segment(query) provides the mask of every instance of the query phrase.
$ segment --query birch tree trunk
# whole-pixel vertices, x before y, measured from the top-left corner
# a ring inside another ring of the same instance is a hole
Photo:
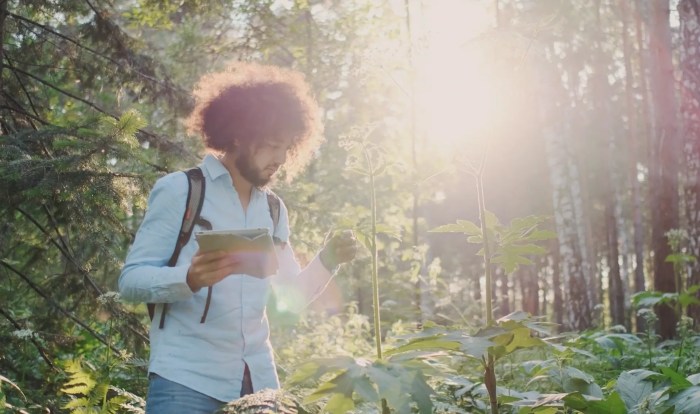
[[[652,249],[654,253],[654,290],[665,292],[676,292],[676,285],[672,263],[666,262],[666,257],[671,253],[665,233],[679,227],[678,164],[679,154],[675,93],[675,83],[672,56],[671,30],[669,21],[670,9],[668,0],[651,0],[649,40],[650,60],[650,82],[655,122],[654,134],[651,147],[650,178],[650,199],[652,230]],[[665,340],[674,336],[677,319],[672,308],[667,305],[658,307],[660,327],[659,333]]]
[[[686,223],[684,227],[688,229],[689,241],[689,253],[698,259],[691,265],[691,275],[689,285],[700,284],[700,134],[700,0],[681,0],[678,7],[681,31],[681,101],[682,139],[685,164],[685,174],[683,182],[683,191]],[[700,306],[691,306],[688,314],[694,319],[696,326],[700,323]]]
[[[552,249],[553,253],[552,268],[552,278],[553,312],[555,318],[554,320],[559,326],[563,326],[564,322],[563,297],[561,278],[561,256],[559,252],[558,240],[552,242],[553,247]],[[546,296],[543,305],[543,310],[545,310]]]
[[[592,78],[592,98],[598,110],[599,135],[605,137],[600,148],[603,153],[601,158],[604,162],[604,174],[600,179],[602,184],[605,209],[605,221],[607,244],[608,274],[608,299],[611,319],[614,325],[624,325],[624,291],[622,286],[621,271],[619,264],[619,250],[618,213],[620,209],[621,197],[619,193],[619,181],[616,128],[613,128],[612,110],[610,102],[605,96],[609,87],[607,76],[608,72],[608,58],[603,52],[603,45],[601,19],[601,7],[600,0],[596,0],[596,24],[597,30],[594,43],[595,55],[595,71]]]
[[[556,104],[564,95],[559,74],[549,63],[545,61],[540,64],[537,81],[540,107],[541,129],[544,133],[550,180],[552,188],[553,206],[556,226],[565,308],[564,324],[566,329],[583,330],[591,327],[593,322],[593,306],[590,288],[594,284],[586,262],[586,245],[585,228],[582,215],[581,183],[577,163],[572,151],[569,136],[568,120],[561,120],[561,108],[555,108]]]

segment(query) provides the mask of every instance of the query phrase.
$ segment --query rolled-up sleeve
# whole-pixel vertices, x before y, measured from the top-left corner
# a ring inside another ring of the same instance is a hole
[[[174,249],[181,225],[186,203],[188,189],[187,176],[183,173],[173,173],[161,178],[156,182],[150,195],[145,216],[128,254],[119,279],[119,290],[123,299],[134,302],[167,303],[188,299],[193,294],[186,282],[189,263],[168,268],[167,264]]]
[[[288,241],[289,235],[288,212],[286,206],[282,203],[279,224],[274,234],[281,240],[285,242],[282,246],[277,246],[276,251],[279,267],[278,273],[272,279],[272,285],[274,290],[278,308],[295,312],[301,312],[324,290],[332,275],[321,262],[318,254],[303,270],[294,256],[294,252]]]

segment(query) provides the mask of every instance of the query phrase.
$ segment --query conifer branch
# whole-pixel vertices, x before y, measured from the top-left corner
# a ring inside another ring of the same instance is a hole
[[[18,276],[28,284],[31,288],[33,290],[43,298],[52,306],[58,310],[62,314],[74,322],[85,330],[95,338],[106,346],[110,348],[115,355],[119,355],[120,351],[109,343],[104,337],[91,328],[84,322],[63,308],[48,295],[44,292],[26,275],[8,263],[7,263],[5,259],[0,259],[0,264]]]
[[[20,87],[26,96],[30,106],[36,117],[40,117],[40,116],[35,106],[31,96],[27,90],[25,85],[21,78],[17,72],[13,71],[13,74],[17,80],[18,83]],[[38,129],[36,127],[32,122],[32,126],[36,129]],[[9,57],[6,56],[6,59],[10,60]]]
[[[18,68],[14,66],[7,59],[7,67],[12,70],[20,73],[48,87],[53,89],[62,94],[85,104],[103,114],[118,120],[119,117],[107,111],[96,104],[86,99],[80,97],[70,92],[63,89],[44,79]],[[166,149],[175,149],[195,160],[196,157],[180,145],[172,142],[144,129],[138,129],[138,132],[148,137],[155,139],[158,143],[165,144]]]
[[[9,62],[9,59],[7,59],[7,64],[8,68],[17,73],[17,72],[22,74],[50,88],[55,90],[60,93],[73,99],[79,101],[103,114],[117,119],[117,117],[113,115],[96,104],[86,99],[80,97],[42,78],[25,71],[21,69],[16,67]]]
[[[147,80],[160,85],[165,88],[181,93],[188,93],[186,90],[164,82],[154,77],[137,70],[132,66],[123,64],[123,63],[92,48],[83,44],[78,41],[55,30],[48,26],[11,12],[7,15],[17,20],[27,23],[64,40],[101,58],[125,70],[130,71],[139,76]]]
[[[62,247],[55,239],[46,228],[27,212],[19,207],[15,209],[31,222],[46,236],[53,245],[57,247],[62,254],[74,267],[80,271],[98,296],[103,293],[97,285],[81,266],[77,262],[74,256],[67,250]],[[61,240],[65,243],[65,242],[61,236]],[[56,229],[57,233],[58,229]]]
[[[0,104],[0,108],[4,109],[23,115],[36,121],[39,122],[43,125],[52,125],[47,122],[25,111],[20,107],[16,107],[17,102],[13,100],[16,106],[1,105]],[[3,94],[7,99],[7,94]]]
[[[89,272],[80,265],[75,257],[70,251],[71,250],[68,244],[60,234],[57,223],[52,220],[56,232],[65,246],[65,249],[53,238],[47,229],[26,211],[16,206],[17,211],[23,215],[39,229],[61,253],[78,271],[91,286],[94,292],[96,297],[101,296],[103,292],[90,275]],[[133,317],[122,309],[110,303],[109,306],[111,312],[125,318],[130,318],[132,322],[136,322]],[[128,329],[146,343],[150,340],[144,333],[137,330],[130,324],[127,324]],[[46,206],[44,206],[49,217],[54,219]]]
[[[32,334],[29,338],[30,342],[32,343],[39,353],[42,358],[53,371],[59,371],[51,361],[46,352]],[[0,313],[14,326],[17,331],[23,329],[21,325],[17,321],[12,318],[10,314],[5,311],[1,306],[0,309]]]

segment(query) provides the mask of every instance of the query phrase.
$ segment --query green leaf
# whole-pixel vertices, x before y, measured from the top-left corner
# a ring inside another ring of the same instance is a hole
[[[380,398],[375,387],[367,376],[363,374],[362,376],[355,378],[354,386],[354,390],[357,394],[362,400],[370,402],[374,401],[376,402],[380,401]]]
[[[588,414],[627,414],[627,410],[625,404],[620,396],[617,392],[613,392],[606,398],[602,400],[595,400],[589,401],[589,407],[585,412]]]
[[[511,274],[521,265],[532,265],[533,263],[531,260],[523,256],[513,255],[497,255],[492,258],[492,263],[502,264],[504,269],[507,274]]]
[[[699,299],[693,294],[691,294],[683,292],[678,295],[678,302],[679,302],[681,306],[686,307],[690,305],[696,304],[700,304],[700,299]]]
[[[670,380],[672,384],[671,388],[671,392],[676,392],[681,391],[694,385],[687,379],[672,369],[667,367],[661,367],[661,372]]]
[[[684,390],[678,394],[669,399],[669,403],[675,407],[675,413],[696,413],[700,412],[700,387],[696,386],[693,386]]]
[[[584,395],[578,391],[564,395],[563,400],[567,408],[571,408],[587,414],[627,414],[627,410],[618,393],[614,392],[611,395],[604,399]]]
[[[640,369],[626,371],[621,373],[616,383],[615,388],[624,402],[628,410],[632,411],[640,404],[646,400],[653,389],[653,385],[652,380],[659,377],[661,375],[652,371]]]
[[[480,227],[476,224],[470,221],[463,220],[459,220],[455,223],[440,226],[429,231],[429,232],[440,233],[462,233],[470,236],[474,236],[481,235],[481,231]]]
[[[377,234],[384,234],[395,239],[401,242],[401,238],[400,231],[394,227],[387,224],[380,223],[376,223],[376,230]]]
[[[525,241],[541,241],[553,239],[557,239],[557,235],[555,232],[548,230],[536,230],[522,239]]]
[[[542,255],[547,253],[547,249],[535,244],[530,243],[526,244],[512,244],[503,246],[502,250],[503,254],[508,255]]]
[[[695,285],[690,286],[684,291],[689,294],[694,294],[700,291],[700,284],[697,284]]]
[[[419,338],[411,341],[406,344],[393,349],[387,350],[385,353],[386,357],[400,353],[417,350],[429,351],[430,350],[455,350],[460,348],[460,343],[455,341],[443,339],[445,337],[441,335],[431,336],[432,337]]]
[[[317,379],[326,373],[338,370],[349,369],[358,364],[358,363],[354,358],[347,356],[341,356],[333,358],[320,358],[309,361],[299,366],[295,367],[294,374],[286,381],[290,385],[296,385],[310,379]],[[359,364],[364,364],[361,361]]]
[[[678,299],[678,293],[669,293],[659,292],[653,291],[655,292],[640,292],[632,296],[633,303],[639,308],[655,306],[659,304],[675,303]]]
[[[486,212],[485,210],[485,217],[486,227],[490,229],[494,229],[501,226],[500,220],[497,217],[493,212],[487,210]]]
[[[380,397],[386,399],[388,404],[394,408],[400,407],[403,405],[407,405],[407,399],[402,390],[400,378],[398,378],[388,371],[388,366],[384,363],[380,361],[376,361],[372,366],[368,367],[367,372],[370,379],[377,387]]]
[[[585,410],[588,406],[588,402],[584,396],[579,392],[574,392],[566,395],[563,399],[566,407],[578,410]]]
[[[413,380],[410,385],[410,395],[412,400],[417,404],[420,413],[424,414],[428,414],[432,413],[433,405],[432,401],[430,397],[434,392],[432,388],[427,383],[424,376],[421,371],[413,371]]]
[[[331,397],[326,405],[325,404],[324,410],[330,413],[336,413],[340,414],[350,412],[355,406],[353,400],[346,395],[337,393]]]
[[[86,408],[90,406],[90,402],[87,397],[79,397],[81,398],[76,398],[69,401],[69,402],[62,406],[62,408],[71,409],[73,409]]]
[[[691,255],[680,253],[674,253],[676,254],[671,254],[666,257],[665,262],[667,262],[679,264],[685,264],[692,263],[696,261],[695,257]]]

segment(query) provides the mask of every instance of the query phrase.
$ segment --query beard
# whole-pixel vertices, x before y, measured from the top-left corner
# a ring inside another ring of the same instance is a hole
[[[250,162],[252,159],[252,154],[246,151],[237,156],[234,162],[236,167],[243,178],[244,178],[254,186],[257,187],[263,187],[269,184],[273,179],[275,173],[267,173],[266,168],[262,169],[255,166]]]

